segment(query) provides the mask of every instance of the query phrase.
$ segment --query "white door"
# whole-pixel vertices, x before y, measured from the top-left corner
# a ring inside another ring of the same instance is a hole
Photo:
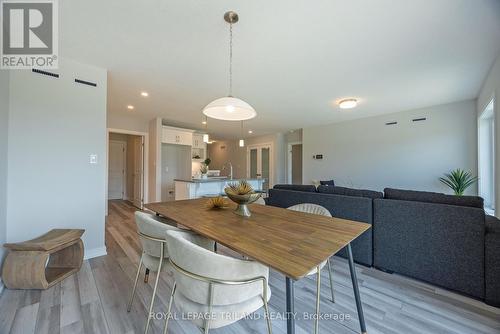
[[[264,178],[263,186],[263,190],[267,192],[267,191],[273,184],[273,172],[272,149],[272,144],[263,144],[259,145],[251,145],[247,147],[247,178]]]
[[[109,152],[108,175],[108,199],[123,199],[124,195],[125,175],[125,143],[120,141],[109,141]]]
[[[132,199],[133,205],[138,208],[143,209],[143,185],[144,175],[143,177],[144,169],[144,147],[143,145],[144,137],[140,136],[136,136],[133,140],[134,159],[133,168],[133,190]]]

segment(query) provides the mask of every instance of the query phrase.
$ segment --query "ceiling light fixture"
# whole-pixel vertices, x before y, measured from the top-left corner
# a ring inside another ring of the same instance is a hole
[[[204,135],[203,133],[202,139],[204,143],[208,143],[210,142],[209,137],[209,136],[206,132]],[[202,122],[205,126],[205,133],[207,130],[207,118],[205,115],[205,120]]]
[[[232,49],[233,45],[233,29],[232,31],[233,24],[237,23],[239,19],[238,14],[232,11],[229,11],[224,14],[224,20],[229,23],[230,27],[229,58],[229,92],[228,96],[217,99],[209,103],[203,110],[203,114],[209,117],[221,120],[234,121],[240,121],[252,119],[257,115],[253,107],[246,102],[232,96],[232,63],[233,53]]]
[[[356,99],[350,98],[348,99],[344,99],[338,102],[339,107],[342,109],[350,109],[356,107],[358,102]]]
[[[141,96],[146,97],[150,96],[149,95],[147,92],[143,91],[142,93],[141,91]]]
[[[251,134],[254,132],[252,130],[248,130],[248,133]]]
[[[127,109],[132,110],[134,109],[134,106],[133,105],[129,105],[128,104]]]

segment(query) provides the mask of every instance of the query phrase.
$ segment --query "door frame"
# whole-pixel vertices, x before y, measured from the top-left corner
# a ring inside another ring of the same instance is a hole
[[[292,184],[292,146],[294,145],[303,144],[303,142],[301,141],[297,141],[295,142],[289,142],[287,146],[287,160],[286,175],[286,179],[288,184]]]
[[[127,174],[127,143],[126,141],[116,140],[109,140],[108,145],[108,151],[109,149],[109,145],[112,143],[118,143],[123,145],[123,156],[122,154],[123,162],[122,183],[122,200],[129,196],[128,195],[127,182],[126,178]],[[109,181],[109,153],[108,156],[108,165],[107,163],[108,168],[107,172],[108,176],[108,183]],[[109,194],[108,192],[106,197],[109,201]]]
[[[106,171],[108,171],[109,165],[109,141],[110,133],[114,133],[130,135],[142,136],[144,145],[143,154],[143,185],[142,189],[143,193],[143,204],[147,204],[149,202],[148,191],[148,183],[149,177],[148,173],[149,159],[149,136],[148,132],[142,132],[130,130],[121,129],[113,128],[107,128],[106,145]],[[106,172],[105,183],[105,189],[106,195],[108,192],[108,172]],[[108,201],[106,196],[105,204],[106,212],[106,217],[108,214]]]
[[[270,190],[274,185],[274,146],[272,142],[267,142],[269,143],[261,143],[257,144],[247,145],[246,160],[246,172],[247,178],[250,178],[250,150],[253,149],[258,149],[262,147],[269,147],[270,152],[269,153],[270,157],[269,158],[269,169],[270,167],[268,185]],[[256,155],[259,156],[259,153]]]

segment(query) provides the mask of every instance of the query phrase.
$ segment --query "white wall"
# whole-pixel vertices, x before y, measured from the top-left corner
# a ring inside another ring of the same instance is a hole
[[[33,73],[29,71],[12,71],[10,79],[10,101],[8,155],[8,171],[7,242],[16,242],[32,238],[44,233],[53,228],[85,228],[84,238],[87,258],[105,253],[104,235],[106,164],[106,101],[107,79],[105,70],[66,60],[60,60],[59,79]],[[98,83],[96,87],[81,85],[74,82],[75,77]],[[97,154],[98,164],[89,164],[89,154]]]
[[[496,141],[495,160],[496,169],[495,174],[496,183],[495,196],[496,217],[500,217],[500,188],[499,184],[500,176],[500,106],[500,55],[499,55],[492,67],[480,91],[477,101],[477,106],[478,116],[483,112],[492,98],[495,98],[495,104],[494,108],[495,118],[495,137]]]
[[[337,184],[367,189],[382,190],[387,187],[444,192],[450,191],[437,180],[444,173],[456,168],[470,170],[477,176],[477,122],[475,101],[467,101],[351,121],[303,129],[303,182],[307,184],[315,180],[323,180],[334,179]],[[427,121],[414,123],[412,118],[426,117]],[[323,154],[323,160],[315,160],[311,157],[315,154]],[[384,124],[390,121],[397,121],[398,125],[388,126]],[[477,194],[477,186],[473,186],[469,192]]]
[[[6,242],[7,227],[6,223],[7,207],[7,165],[8,143],[8,127],[9,105],[9,71],[0,70],[0,246]],[[4,255],[4,251],[3,247],[0,247],[0,268],[2,264]],[[0,293],[3,286],[0,280]]]
[[[140,132],[149,132],[149,121],[146,120],[138,115],[121,113],[120,114],[114,113],[107,113],[107,128],[126,130]],[[134,113],[136,111],[130,111],[130,113]],[[126,105],[123,107],[126,108]]]

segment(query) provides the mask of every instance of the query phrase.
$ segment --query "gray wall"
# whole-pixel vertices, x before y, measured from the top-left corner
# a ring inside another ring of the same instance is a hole
[[[477,175],[477,122],[475,101],[467,101],[415,110],[303,129],[304,174],[303,182],[307,184],[315,180],[335,179],[336,184],[378,190],[388,187],[445,192],[449,190],[437,181],[442,174],[456,168],[470,170]],[[410,120],[421,117],[427,117],[427,121],[414,123]],[[311,157],[315,154],[324,154],[324,160],[315,160]],[[390,126],[384,125],[390,121],[397,121],[398,125]],[[477,193],[477,187],[473,187],[470,192]]]
[[[496,216],[500,218],[500,187],[498,186],[500,178],[500,105],[500,55],[499,55],[492,67],[484,83],[479,95],[477,102],[477,107],[478,113],[483,112],[487,105],[492,100],[490,99],[495,98],[495,104],[494,108],[495,116],[495,137],[496,141],[495,160],[495,178],[496,182],[495,197]]]
[[[104,237],[106,164],[106,71],[101,69],[66,60],[60,60],[59,79],[33,73],[29,71],[12,71],[10,79],[10,112],[8,154],[8,177],[7,242],[17,242],[35,237],[53,228],[82,228],[86,230],[84,237],[85,250],[87,258],[105,253]],[[76,84],[73,80],[76,76],[84,80],[97,82],[98,88]],[[97,154],[98,164],[89,164],[89,154]]]
[[[4,70],[0,70],[0,245],[6,242],[7,226],[6,222],[7,208],[7,165],[8,143],[8,127],[9,105],[9,72]],[[4,251],[3,247],[0,247],[0,268],[3,261]],[[0,289],[1,291],[1,284]]]
[[[221,169],[223,164],[228,161],[231,161],[233,168],[233,176],[237,178],[242,178],[246,177],[247,158],[247,146],[268,143],[272,143],[273,147],[273,161],[274,183],[276,184],[285,182],[285,163],[286,147],[285,136],[281,133],[245,138],[245,147],[239,147],[239,140],[216,141],[215,143],[208,145],[208,155],[212,161],[210,168],[213,169]]]

